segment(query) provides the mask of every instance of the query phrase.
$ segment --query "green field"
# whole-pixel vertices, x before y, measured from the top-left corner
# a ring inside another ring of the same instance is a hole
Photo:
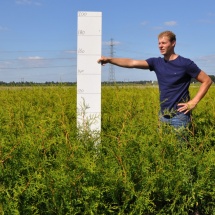
[[[30,215],[35,214],[44,215],[102,214],[163,215],[186,215],[198,210],[200,214],[209,215],[215,215],[215,96],[215,86],[211,87],[208,93],[193,112],[193,118],[192,125],[189,130],[189,139],[180,144],[170,128],[159,128],[158,113],[159,109],[158,92],[158,87],[126,86],[106,86],[102,86],[102,127],[100,144],[95,147],[96,139],[88,134],[78,135],[76,127],[76,88],[63,86],[47,87],[1,87],[0,92],[0,197],[0,215]],[[191,86],[190,91],[192,96],[197,92],[198,87]]]

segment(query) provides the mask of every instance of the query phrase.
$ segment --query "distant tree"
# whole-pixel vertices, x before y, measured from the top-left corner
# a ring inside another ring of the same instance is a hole
[[[215,76],[213,75],[209,75],[209,77],[213,80],[211,81],[215,82]],[[194,78],[192,78],[191,81],[191,83],[197,83],[198,81]]]
[[[209,77],[213,80],[211,81],[215,82],[215,76],[213,75],[209,75]]]

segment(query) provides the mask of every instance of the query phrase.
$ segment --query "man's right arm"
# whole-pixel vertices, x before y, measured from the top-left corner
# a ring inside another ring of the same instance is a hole
[[[148,65],[147,61],[143,60],[136,60],[128,58],[117,58],[105,57],[103,55],[97,62],[102,64],[100,65],[106,65],[104,64],[110,63],[114,65],[121,66],[119,67],[132,68],[145,69],[149,69],[149,65]]]

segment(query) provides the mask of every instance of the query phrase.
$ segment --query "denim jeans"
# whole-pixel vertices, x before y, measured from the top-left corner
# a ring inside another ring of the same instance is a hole
[[[188,126],[189,125],[191,121],[191,117],[190,114],[186,115],[188,114],[181,113],[172,117],[165,117],[160,114],[159,113],[159,117],[160,121],[168,124],[172,126],[177,129],[177,128],[184,127],[184,128]]]
[[[187,141],[188,140],[189,130],[190,129],[188,129],[191,122],[191,114],[187,114],[189,115],[183,113],[179,113],[179,114],[172,117],[164,117],[163,115],[159,114],[159,119],[162,124],[170,125],[170,126],[174,128],[173,130],[176,135],[177,139],[181,142]]]

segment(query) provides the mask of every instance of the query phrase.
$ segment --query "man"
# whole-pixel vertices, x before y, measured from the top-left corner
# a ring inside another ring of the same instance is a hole
[[[190,123],[191,117],[191,110],[193,110],[207,92],[212,82],[211,78],[194,63],[194,62],[175,53],[174,49],[176,44],[176,36],[173,32],[169,31],[165,31],[158,35],[158,45],[160,52],[163,56],[163,58],[160,57],[156,58],[150,58],[146,60],[137,60],[125,58],[117,58],[105,57],[103,56],[97,61],[103,65],[110,63],[122,67],[129,68],[148,69],[155,72],[157,77],[159,86],[160,94],[160,118],[161,122],[165,122],[176,128],[185,127]],[[197,93],[194,98],[190,99],[189,91],[189,87],[191,79],[192,77],[202,83]]]

